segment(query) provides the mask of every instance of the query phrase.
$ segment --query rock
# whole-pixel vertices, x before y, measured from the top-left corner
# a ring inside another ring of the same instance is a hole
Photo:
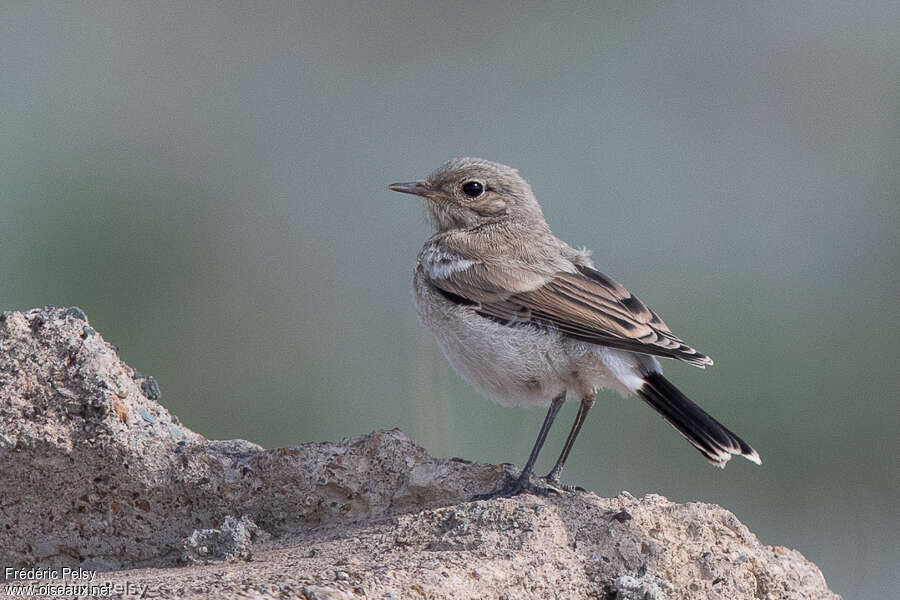
[[[607,589],[607,594],[618,600],[667,600],[667,596],[665,590],[669,590],[672,586],[667,582],[656,577],[650,577],[646,575],[639,578],[634,577],[630,575],[622,575],[616,579],[612,585]]]
[[[834,598],[818,568],[794,550],[764,545],[729,512],[713,504],[674,504],[659,496],[602,498],[590,492],[470,502],[471,496],[498,488],[508,475],[502,467],[432,457],[397,430],[379,431],[334,443],[308,443],[269,451],[244,440],[210,441],[184,427],[156,401],[154,389],[143,386],[147,379],[122,362],[80,310],[50,307],[0,314],[0,481],[16,483],[0,489],[0,563],[12,567],[100,569],[99,582],[145,587],[151,597],[448,598],[486,598],[731,599]],[[224,559],[238,562],[178,567],[174,565]],[[157,567],[150,570],[113,571],[137,567]]]
[[[198,564],[208,564],[222,560],[231,562],[239,560],[248,561],[252,559],[252,553],[253,541],[261,538],[267,535],[256,524],[245,515],[240,520],[228,515],[218,528],[210,529],[196,530],[182,542],[183,549],[182,560],[187,563]]]
[[[353,600],[353,595],[345,591],[333,588],[321,586],[308,586],[304,588],[304,593],[309,600]]]
[[[135,375],[134,380],[141,380],[140,386],[146,397],[151,400],[159,400],[162,396],[159,384],[153,376],[149,376]]]

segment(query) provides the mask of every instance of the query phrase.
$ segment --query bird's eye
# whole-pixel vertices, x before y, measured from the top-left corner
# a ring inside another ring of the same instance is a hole
[[[475,198],[481,195],[484,191],[484,187],[480,182],[476,181],[469,181],[464,183],[462,187],[463,192],[470,198]]]

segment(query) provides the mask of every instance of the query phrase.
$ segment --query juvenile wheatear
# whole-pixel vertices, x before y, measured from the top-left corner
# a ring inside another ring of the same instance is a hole
[[[447,359],[464,379],[501,405],[510,406],[550,405],[532,451],[519,477],[491,496],[516,494],[524,490],[540,493],[561,485],[559,476],[599,388],[640,396],[716,466],[723,467],[734,453],[759,464],[759,455],[750,446],[692,402],[664,377],[657,357],[675,359],[702,368],[713,362],[677,338],[655,312],[615,281],[595,270],[586,250],[576,250],[553,235],[528,183],[511,167],[476,158],[454,158],[421,181],[391,184],[388,189],[423,197],[437,231],[420,251],[413,281],[417,312],[421,321],[431,329]],[[533,467],[550,428],[568,393],[581,401],[577,415],[558,460],[542,484],[532,479]]]

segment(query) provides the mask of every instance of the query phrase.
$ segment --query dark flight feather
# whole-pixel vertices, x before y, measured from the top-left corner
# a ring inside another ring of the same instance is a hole
[[[686,397],[660,373],[654,372],[646,375],[643,384],[637,393],[696,448],[701,452],[708,461],[717,466],[724,467],[731,455],[743,455],[750,461],[760,464],[760,458],[756,451],[735,434]]]

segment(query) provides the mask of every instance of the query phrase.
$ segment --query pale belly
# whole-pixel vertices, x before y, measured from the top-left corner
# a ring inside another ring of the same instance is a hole
[[[555,332],[528,325],[509,326],[479,315],[470,307],[451,302],[426,283],[421,272],[417,272],[414,281],[416,307],[420,321],[432,331],[445,356],[460,376],[492,400],[504,406],[524,406],[547,405],[554,398],[567,391],[571,399],[592,395],[598,387],[611,388],[625,394],[629,391],[605,365],[604,360],[614,350],[573,341]]]

